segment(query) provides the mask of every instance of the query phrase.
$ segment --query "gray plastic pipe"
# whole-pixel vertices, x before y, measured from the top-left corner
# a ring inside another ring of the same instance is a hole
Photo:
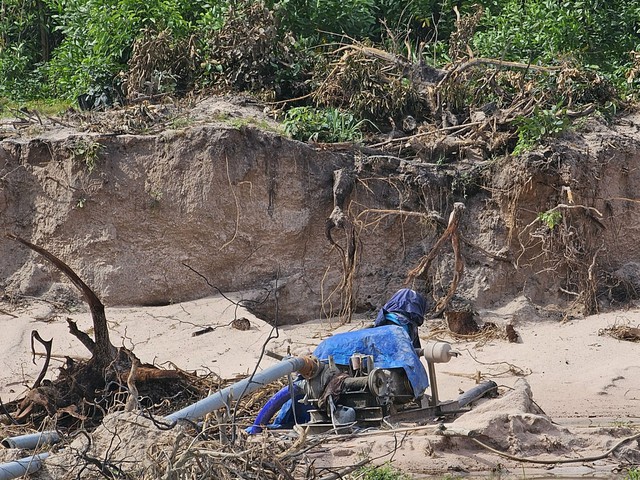
[[[457,400],[459,407],[464,407],[469,404],[477,400],[490,392],[497,390],[498,386],[494,381],[489,380],[477,385],[460,395]]]
[[[226,405],[230,397],[236,398],[240,395],[250,393],[282,377],[299,370],[313,368],[313,361],[308,357],[293,357],[284,360],[277,364],[253,376],[236,383],[216,393],[166,417],[170,421],[176,421],[180,419],[195,420]],[[43,453],[11,462],[0,464],[0,480],[12,480],[34,472],[40,469],[44,460],[48,457],[50,453]],[[59,440],[56,432],[43,432],[4,439],[1,443],[16,448],[34,448],[37,444],[50,443],[54,443]]]
[[[60,437],[56,431],[45,431],[36,433],[23,435],[12,437],[8,437],[2,440],[1,445],[7,448],[30,449],[34,449],[39,446],[53,444],[60,441]]]
[[[227,405],[230,397],[236,399],[241,395],[253,392],[282,377],[305,368],[311,368],[310,363],[312,360],[308,357],[291,357],[254,375],[253,378],[249,377],[211,395],[195,403],[169,415],[165,418],[170,421],[176,421],[182,419],[193,421],[203,417],[207,414],[223,407]]]
[[[0,480],[11,480],[22,477],[28,474],[33,473],[41,468],[43,462],[49,455],[49,453],[43,453],[33,456],[27,457],[0,465]]]

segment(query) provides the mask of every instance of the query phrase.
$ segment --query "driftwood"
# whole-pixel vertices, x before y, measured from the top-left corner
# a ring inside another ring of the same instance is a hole
[[[17,410],[11,415],[13,421],[24,422],[30,419],[35,423],[46,414],[52,416],[66,413],[77,419],[86,419],[88,415],[98,422],[101,416],[111,405],[97,405],[102,400],[115,397],[108,392],[115,388],[124,390],[128,384],[131,395],[138,396],[137,390],[143,385],[161,390],[163,385],[170,385],[173,396],[176,388],[189,389],[188,377],[184,372],[176,370],[163,370],[151,365],[144,364],[129,350],[123,347],[117,348],[111,343],[104,306],[96,294],[79,277],[69,266],[46,250],[12,234],[6,234],[7,237],[24,245],[41,255],[67,276],[82,293],[89,306],[93,322],[94,338],[79,329],[75,322],[67,318],[70,333],[80,341],[91,353],[91,358],[86,361],[77,361],[67,356],[65,366],[61,368],[59,377],[51,382],[43,382],[51,355],[51,341],[44,341],[36,331],[32,332],[32,351],[34,338],[42,343],[47,351],[45,364],[38,378],[25,397],[6,405],[7,410],[13,406]]]
[[[45,348],[46,354],[45,362],[39,375],[32,387],[32,389],[39,387],[41,383],[45,376],[48,369],[49,363],[51,358],[51,354],[52,340],[47,341],[42,339],[38,332],[34,330],[31,335],[31,347],[33,358],[33,363],[36,364],[35,357],[35,353],[34,340],[40,341]]]
[[[447,294],[437,302],[433,315],[438,316],[444,311],[454,294],[461,279],[464,269],[464,263],[461,256],[460,249],[460,242],[461,236],[458,229],[465,207],[463,203],[457,202],[454,206],[453,210],[450,215],[447,228],[428,253],[422,258],[417,266],[408,273],[406,284],[410,283],[419,278],[424,279],[433,261],[436,257],[439,250],[447,240],[451,239],[455,260],[455,268],[453,278]]]
[[[117,351],[110,340],[104,306],[96,295],[79,277],[72,269],[59,259],[46,250],[31,243],[13,234],[7,234],[7,237],[19,242],[38,253],[50,262],[68,277],[71,281],[82,293],[89,306],[92,315],[95,340],[91,340],[87,335],[77,329],[73,330],[70,325],[71,333],[75,336],[89,349],[92,354],[92,362],[98,367],[106,367],[115,359]]]

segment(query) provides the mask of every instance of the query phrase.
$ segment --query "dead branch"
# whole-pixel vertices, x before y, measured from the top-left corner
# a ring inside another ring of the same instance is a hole
[[[117,350],[111,342],[109,336],[108,326],[106,318],[104,306],[97,296],[80,278],[71,268],[55,256],[46,250],[27,241],[9,232],[6,237],[21,243],[42,256],[55,266],[68,277],[71,281],[82,293],[89,306],[92,315],[95,340],[95,346],[92,359],[102,366],[108,365],[116,356]],[[81,339],[77,337],[87,347],[86,339]],[[71,333],[75,335],[73,330]]]
[[[78,356],[67,355],[55,354],[51,354],[49,358],[54,359],[60,361],[65,361],[70,358],[71,359],[75,361],[86,361],[89,359]],[[45,357],[47,353],[35,352],[34,355],[40,357]]]
[[[5,310],[1,309],[0,310],[0,314],[1,314],[13,317],[14,318],[19,318],[18,316],[11,313]]]
[[[71,318],[67,318],[67,321],[70,333],[74,336],[94,355],[96,350],[95,342],[91,339],[89,335],[82,331],[78,329],[76,321],[75,323]]]
[[[128,352],[131,363],[131,367],[129,373],[127,377],[127,385],[129,392],[125,407],[125,412],[131,412],[135,410],[139,410],[140,406],[139,399],[139,393],[136,384],[136,376],[138,369],[140,366],[140,360],[134,355],[130,352]]]
[[[359,213],[357,217],[358,221],[361,217],[370,213],[379,214],[381,219],[393,215],[399,215],[409,217],[416,217],[431,221],[437,222],[438,224],[445,225],[445,221],[439,213],[434,211],[426,213],[402,210],[378,209],[368,208]]]
[[[143,396],[155,402],[168,398],[175,398],[186,392],[190,392],[192,386],[189,376],[180,371],[162,370],[150,365],[142,365],[132,352],[124,348],[117,349],[110,341],[104,306],[93,291],[85,284],[71,268],[52,254],[42,248],[11,234],[6,234],[8,238],[15,240],[40,254],[62,271],[83,294],[90,307],[95,331],[95,341],[86,333],[79,330],[75,322],[68,318],[69,331],[91,352],[92,356],[88,361],[74,362],[69,356],[65,365],[61,367],[59,378],[46,385],[42,385],[42,381],[47,371],[51,357],[51,342],[43,341],[35,330],[32,336],[32,350],[34,350],[33,341],[37,340],[44,344],[47,351],[45,366],[33,387],[24,398],[15,401],[16,411],[12,421],[23,421],[29,419],[34,423],[41,421],[45,415],[52,417],[66,414],[70,422],[84,422],[90,418],[95,421],[99,421],[118,395],[104,385],[116,385],[120,387],[124,383],[128,384],[131,400],[130,405],[136,406],[135,401],[138,396],[137,388],[144,387]]]
[[[460,235],[460,239],[468,246],[479,251],[485,255],[496,260],[504,261],[505,262],[512,263],[512,261],[507,255],[503,255],[496,253],[492,253],[468,239],[464,235]]]
[[[417,266],[408,272],[408,276],[405,285],[413,281],[417,278],[422,278],[426,273],[437,254],[437,253],[444,243],[451,238],[454,232],[457,231],[461,216],[465,208],[463,203],[458,202],[454,204],[454,208],[449,218],[448,226],[441,236],[436,242],[427,255],[422,258]]]
[[[462,277],[464,270],[464,263],[461,256],[460,249],[460,236],[457,227],[451,232],[451,238],[455,261],[454,274],[450,287],[445,297],[439,300],[437,304],[433,315],[436,316],[440,315],[446,308],[454,294]]]
[[[354,307],[353,286],[357,265],[357,248],[358,244],[357,233],[352,221],[344,212],[344,205],[354,186],[354,174],[351,170],[339,169],[334,172],[333,194],[334,198],[334,208],[331,214],[327,219],[325,225],[325,235],[330,244],[337,249],[340,255],[343,273],[343,277],[338,289],[341,293],[342,299],[342,307],[341,316],[344,322],[350,322]],[[333,239],[332,232],[334,228],[342,229],[345,233],[345,244],[344,248]]]
[[[532,70],[549,72],[562,70],[562,67],[552,67],[529,64],[518,62],[514,62],[488,58],[476,57],[458,65],[449,70],[437,86],[441,87],[443,83],[456,74],[458,74],[468,69],[478,65],[492,65],[507,68],[511,68],[525,70]]]
[[[454,295],[461,278],[464,271],[464,263],[461,256],[460,249],[460,236],[458,229],[462,214],[465,208],[463,203],[458,202],[454,204],[454,208],[450,215],[448,225],[446,229],[428,253],[422,258],[417,266],[409,272],[405,284],[411,283],[417,278],[422,278],[427,272],[431,264],[436,257],[439,250],[446,241],[451,239],[455,258],[455,267],[453,279],[446,295],[437,302],[434,314],[436,316],[442,313]]]
[[[482,125],[486,122],[470,122],[460,125],[456,125],[422,132],[412,135],[390,139],[382,142],[371,145],[369,145],[369,148],[377,148],[382,147],[386,145],[401,142],[406,142],[410,140],[420,138],[426,136],[435,136],[440,133],[453,132],[460,130],[465,129],[469,127]]]
[[[319,480],[336,480],[340,479],[345,478],[345,476],[366,465],[373,460],[368,458],[356,463],[356,464],[339,469],[339,471],[319,478]]]
[[[133,375],[133,379],[136,383],[143,384],[152,382],[165,380],[170,381],[179,381],[188,377],[188,375],[178,370],[164,370],[146,365],[141,365],[139,360],[130,352],[126,352],[137,361],[139,365]],[[132,372],[128,371],[123,371],[120,375],[120,380],[124,383],[128,383]]]
[[[2,414],[6,416],[9,422],[14,425],[18,425],[18,423],[13,417],[7,409],[3,402],[1,398],[0,399],[0,410]]]
[[[640,328],[627,326],[628,325],[615,325],[599,330],[598,335],[603,336],[608,335],[619,340],[622,340],[634,342],[640,342]]]
[[[40,335],[36,330],[33,330],[31,334],[31,347],[33,358],[33,363],[36,363],[35,359],[36,355],[34,343],[34,339],[40,342],[44,346],[46,353],[45,362],[39,375],[32,387],[32,389],[39,387],[47,372],[51,357],[52,339],[47,341],[43,340]]]

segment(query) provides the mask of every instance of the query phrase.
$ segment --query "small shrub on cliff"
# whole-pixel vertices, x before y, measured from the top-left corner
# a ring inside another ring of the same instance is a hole
[[[364,121],[359,121],[351,114],[334,108],[322,109],[307,107],[295,107],[288,111],[283,122],[286,133],[295,139],[305,141],[327,142],[328,143],[361,141],[363,136],[361,129]]]
[[[72,153],[75,158],[80,158],[83,163],[84,163],[88,173],[92,173],[96,168],[100,153],[103,147],[99,142],[89,139],[79,139],[72,147]]]
[[[557,106],[547,109],[535,109],[533,113],[530,117],[521,117],[517,123],[517,128],[518,140],[516,146],[513,151],[513,155],[518,155],[535,147],[542,139],[561,133],[568,127],[570,123],[566,114],[566,110]]]
[[[549,211],[542,212],[538,214],[537,219],[541,222],[545,224],[550,230],[552,230],[561,223],[562,219],[562,213],[557,210],[547,210]]]

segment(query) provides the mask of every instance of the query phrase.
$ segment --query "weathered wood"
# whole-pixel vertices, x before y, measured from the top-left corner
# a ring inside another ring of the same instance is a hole
[[[417,266],[408,272],[406,284],[412,282],[417,278],[425,278],[431,264],[436,257],[438,252],[442,246],[447,240],[451,239],[455,260],[455,268],[452,282],[446,295],[437,302],[433,315],[438,316],[444,311],[453,296],[462,277],[464,270],[464,263],[461,256],[460,247],[460,234],[458,230],[462,215],[465,209],[464,203],[456,202],[450,215],[447,228],[428,253],[422,258]]]
[[[24,397],[10,404],[17,407],[13,416],[4,408],[5,414],[12,423],[30,421],[36,424],[46,416],[51,417],[64,415],[76,422],[84,422],[89,418],[99,422],[109,405],[111,389],[127,385],[130,395],[127,408],[133,410],[138,407],[138,388],[142,386],[161,395],[165,392],[174,391],[176,386],[189,386],[189,376],[182,371],[172,370],[163,370],[148,364],[143,365],[131,351],[123,347],[117,349],[110,341],[104,306],[97,296],[79,277],[71,268],[48,251],[12,234],[6,234],[8,238],[18,241],[44,257],[65,274],[82,293],[90,308],[94,329],[94,339],[79,329],[74,321],[67,319],[70,333],[78,339],[92,354],[90,360],[74,362],[69,356],[65,366],[60,368],[59,378],[46,384],[43,380],[51,357],[51,342],[43,341],[35,330],[32,334],[32,351],[34,338],[44,344],[47,351],[45,365],[34,385]],[[172,393],[166,396],[176,395]]]
[[[92,315],[95,343],[93,350],[89,347],[85,337],[78,335],[79,329],[70,327],[71,333],[79,339],[83,344],[89,348],[93,356],[91,360],[98,366],[103,368],[110,364],[116,357],[117,350],[110,340],[104,305],[97,296],[91,289],[69,266],[52,254],[43,248],[33,244],[13,234],[7,233],[7,237],[21,243],[42,256],[55,266],[68,277],[71,281],[82,293],[89,306]]]
[[[44,346],[46,353],[45,362],[41,371],[32,388],[33,389],[37,388],[41,383],[45,376],[47,372],[51,357],[52,340],[47,341],[42,339],[37,330],[33,330],[31,334],[31,346],[33,358],[33,362],[35,365],[35,358],[36,354],[34,344],[34,339],[39,341]]]

